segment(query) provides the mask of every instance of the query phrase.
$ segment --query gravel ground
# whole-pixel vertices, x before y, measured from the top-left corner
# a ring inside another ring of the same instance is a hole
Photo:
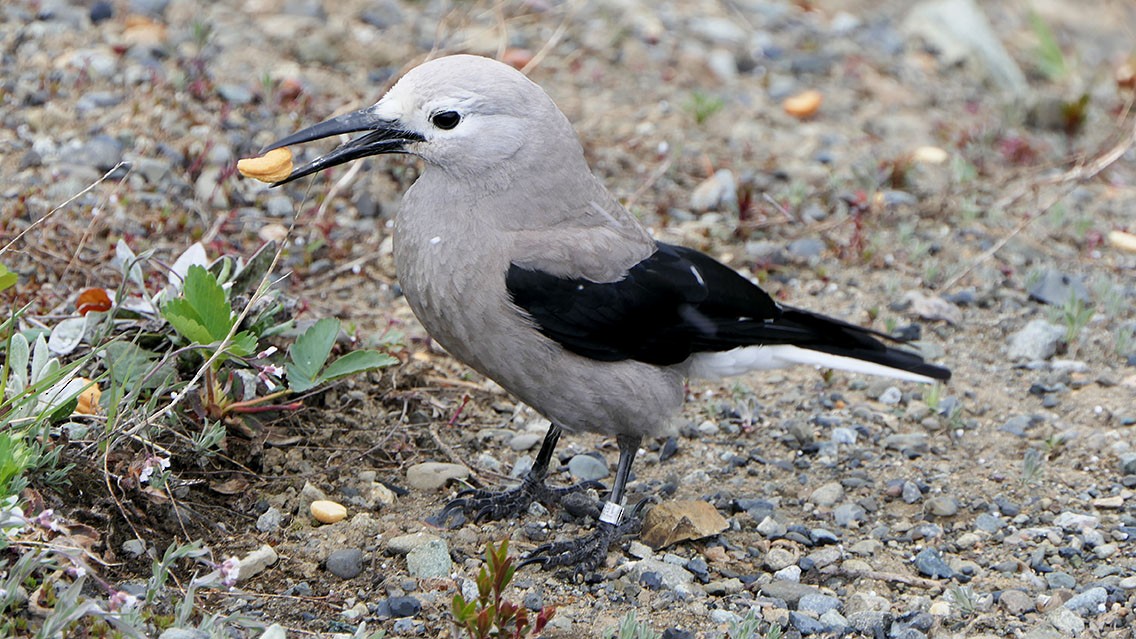
[[[548,637],[600,636],[630,610],[665,637],[720,637],[750,610],[794,636],[941,637],[1127,637],[1135,603],[1136,256],[1108,239],[1111,231],[1136,229],[1136,157],[1130,143],[1136,9],[1128,1],[1016,0],[986,5],[990,32],[964,20],[966,2],[688,1],[500,2],[253,0],[13,1],[0,6],[0,241],[30,228],[3,260],[29,283],[21,294],[43,314],[70,314],[76,289],[118,283],[110,258],[118,238],[169,261],[199,238],[213,255],[249,252],[263,240],[286,238],[284,287],[302,302],[301,318],[337,315],[371,336],[393,329],[405,335],[402,367],[334,387],[258,442],[230,434],[226,459],[174,466],[199,517],[182,529],[159,504],[134,504],[131,521],[151,550],[190,533],[224,556],[273,546],[276,564],[238,586],[244,595],[209,599],[211,607],[277,621],[303,635],[349,631],[363,620],[399,636],[449,632],[448,601],[476,575],[484,542],[510,538],[516,552],[590,527],[587,502],[551,512],[536,506],[522,519],[437,531],[424,523],[457,489],[431,480],[452,474],[479,485],[502,485],[530,464],[546,422],[433,347],[398,296],[388,221],[418,169],[411,158],[372,159],[276,190],[234,176],[235,160],[302,126],[375,101],[405,69],[433,54],[471,51],[526,65],[577,126],[594,169],[661,239],[696,246],[757,277],[777,298],[876,327],[918,334],[925,352],[954,369],[952,383],[937,390],[799,369],[690,388],[680,436],[646,445],[629,499],[708,500],[729,523],[724,533],[654,551],[636,540],[613,552],[600,576],[578,582],[524,569],[511,595],[531,608],[558,607]],[[107,578],[123,585],[147,576],[150,561],[122,546],[132,535],[94,477],[90,489],[52,495],[62,511],[103,531]],[[563,440],[554,481],[611,476],[615,442],[587,434]],[[307,516],[309,502],[326,496],[349,507],[346,521],[320,527]],[[782,102],[809,89],[822,96],[819,111],[793,115]],[[237,495],[209,488],[230,475],[249,482]],[[936,5],[954,7],[949,18],[923,18]]]

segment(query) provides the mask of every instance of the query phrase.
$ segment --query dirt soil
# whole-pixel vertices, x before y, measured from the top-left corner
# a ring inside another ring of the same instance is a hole
[[[2,259],[24,282],[15,300],[48,324],[74,312],[75,292],[121,281],[110,261],[119,238],[167,263],[199,239],[211,255],[248,254],[269,238],[283,241],[280,286],[296,301],[297,320],[339,316],[364,345],[396,331],[401,366],[349,380],[308,398],[302,411],[232,426],[215,457],[172,459],[177,488],[173,502],[109,486],[88,447],[73,441],[66,454],[78,464],[68,488],[39,487],[46,503],[101,532],[102,577],[118,585],[146,578],[151,558],[126,554],[122,544],[138,535],[153,556],[175,540],[201,538],[217,560],[271,544],[280,560],[231,592],[202,594],[206,608],[282,624],[298,637],[351,631],[361,622],[399,634],[453,636],[448,612],[451,595],[478,572],[485,542],[510,539],[514,554],[591,529],[592,521],[538,508],[517,519],[438,530],[425,523],[462,485],[424,491],[408,484],[407,468],[433,461],[467,465],[473,486],[505,487],[519,459],[535,455],[541,418],[434,346],[400,298],[391,256],[391,218],[419,166],[413,158],[377,157],[274,190],[234,175],[234,162],[289,132],[375,101],[402,72],[430,56],[460,52],[506,57],[547,90],[576,126],[594,170],[661,240],[697,247],[757,279],[776,299],[884,330],[917,331],[925,353],[954,371],[949,385],[936,389],[802,369],[692,385],[676,440],[647,442],[636,464],[630,499],[707,499],[730,521],[729,531],[653,553],[693,580],[681,588],[626,570],[637,558],[626,544],[613,550],[599,578],[577,581],[528,568],[519,572],[511,597],[558,608],[549,637],[601,636],[629,612],[666,636],[718,637],[748,611],[798,637],[820,619],[816,633],[897,637],[1126,636],[1136,597],[1136,458],[1131,457],[1136,423],[1136,256],[1110,240],[1110,231],[1136,231],[1136,156],[1132,148],[1136,7],[1120,0],[980,3],[1025,84],[993,78],[981,62],[954,61],[904,28],[914,3],[894,1],[574,2],[319,2],[315,0],[51,2],[16,0],[1,9],[0,243],[19,237]],[[454,562],[448,578],[415,579],[388,541],[420,530],[444,539]],[[571,483],[565,463],[576,454],[599,452],[614,471],[615,441],[588,434],[566,435],[551,482]],[[777,583],[798,581],[838,600],[845,626],[810,610]],[[1013,337],[1036,319],[1060,328],[1037,356],[1011,357]],[[311,521],[306,505],[320,493],[349,507],[348,520],[324,527]],[[362,572],[346,580],[325,569],[330,553],[361,549]],[[819,110],[806,118],[787,113],[781,101],[811,88],[821,95]],[[422,607],[407,619],[392,618],[390,598],[406,596]],[[928,547],[942,555],[950,576],[926,571]],[[122,159],[133,163],[69,202]],[[128,463],[142,453],[125,444],[109,465]],[[278,526],[257,526],[269,507],[284,515]],[[770,560],[771,549],[789,552],[784,566]]]

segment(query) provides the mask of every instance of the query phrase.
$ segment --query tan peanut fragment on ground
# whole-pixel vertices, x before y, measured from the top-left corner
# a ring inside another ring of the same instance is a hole
[[[287,178],[293,170],[292,154],[289,148],[285,147],[272,150],[260,157],[254,158],[247,158],[239,160],[237,164],[238,171],[244,176],[264,182],[276,182]]]

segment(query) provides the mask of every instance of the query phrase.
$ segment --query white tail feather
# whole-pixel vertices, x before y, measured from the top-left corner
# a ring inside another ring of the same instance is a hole
[[[849,357],[830,354],[789,345],[747,346],[721,352],[695,354],[689,360],[688,375],[693,378],[712,379],[733,376],[756,370],[768,370],[797,365],[807,365],[923,383],[935,382],[933,378],[915,373]]]

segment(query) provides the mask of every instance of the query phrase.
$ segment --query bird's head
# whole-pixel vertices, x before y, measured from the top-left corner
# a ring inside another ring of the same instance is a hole
[[[264,151],[348,133],[363,133],[323,155],[299,167],[276,186],[354,159],[377,154],[402,153],[417,155],[430,164],[458,176],[481,176],[520,158],[526,147],[553,148],[565,146],[564,137],[572,141],[567,147],[579,149],[573,129],[545,92],[520,72],[503,63],[479,56],[455,55],[436,59],[412,69],[373,106],[329,119],[277,141]]]

